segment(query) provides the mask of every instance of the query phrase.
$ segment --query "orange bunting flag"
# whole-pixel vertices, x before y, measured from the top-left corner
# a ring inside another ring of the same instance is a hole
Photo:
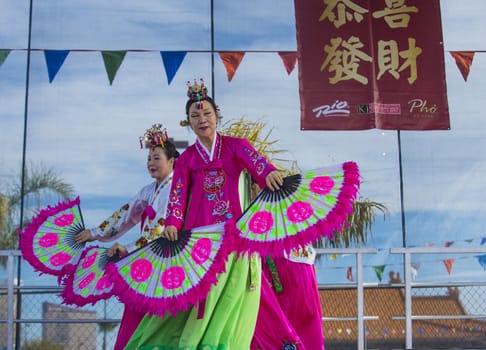
[[[352,282],[354,281],[352,271],[352,267],[348,267],[346,275],[347,279]]]
[[[451,274],[453,263],[454,265],[455,259],[453,258],[449,258],[451,259],[444,259],[443,262],[446,268],[449,275]]]
[[[450,53],[455,60],[458,67],[464,79],[464,81],[468,81],[467,80],[473,60],[475,52],[471,51],[451,51]]]
[[[244,52],[219,52],[219,55],[226,69],[227,73],[228,81],[231,81],[235,73],[245,54]]]
[[[291,74],[295,67],[297,62],[297,52],[280,52],[278,53],[282,60],[288,74],[289,75]]]

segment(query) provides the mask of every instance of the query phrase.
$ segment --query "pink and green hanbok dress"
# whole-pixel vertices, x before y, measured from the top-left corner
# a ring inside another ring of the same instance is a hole
[[[97,227],[90,229],[95,239],[99,241],[106,242],[117,240],[131,230],[135,225],[140,224],[140,234],[134,242],[126,247],[130,251],[139,248],[148,242],[159,236],[163,229],[167,207],[167,203],[173,172],[158,185],[155,181],[145,186],[127,203],[105,220]],[[113,350],[123,350],[144,314],[132,308],[125,306],[118,333],[115,345]]]
[[[261,265],[259,257],[238,256],[232,252],[227,259],[225,271],[218,275],[218,281],[209,291],[204,302],[185,311],[180,311],[174,317],[169,314],[164,318],[146,315],[127,345],[127,349],[190,350],[203,349],[234,350],[248,350],[254,333],[260,302],[261,274]],[[257,152],[245,139],[223,136],[217,133],[211,150],[207,150],[198,140],[184,151],[178,159],[170,194],[166,224],[176,226],[178,230],[187,229],[238,219],[242,213],[238,188],[239,178],[243,170],[247,170],[263,188],[267,175],[276,168]]]

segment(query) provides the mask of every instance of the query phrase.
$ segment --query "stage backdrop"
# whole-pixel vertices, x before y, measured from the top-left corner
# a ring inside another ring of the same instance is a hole
[[[299,85],[301,104],[301,130],[359,130],[376,128],[381,129],[412,130],[442,130],[450,128],[445,79],[444,57],[439,0],[295,0],[299,69]]]

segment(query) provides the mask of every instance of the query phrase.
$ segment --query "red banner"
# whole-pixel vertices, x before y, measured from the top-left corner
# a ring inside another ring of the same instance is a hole
[[[444,57],[439,0],[295,0],[295,8],[299,62],[299,85],[301,104],[301,130],[361,130],[374,128],[393,130],[445,130],[450,128],[445,78]]]

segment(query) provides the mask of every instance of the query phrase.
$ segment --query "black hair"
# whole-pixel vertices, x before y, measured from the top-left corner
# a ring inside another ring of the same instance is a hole
[[[216,104],[213,99],[209,96],[205,95],[207,96],[203,98],[202,99],[197,101],[189,99],[186,103],[185,112],[186,110],[186,114],[187,118],[189,116],[189,112],[190,106],[194,103],[204,101],[208,101],[212,106],[217,116],[218,114],[218,109]]]
[[[153,147],[158,147],[162,148],[168,160],[169,160],[174,157],[174,161],[178,158],[180,154],[173,143],[169,141],[165,141],[164,143],[164,147],[163,148],[160,144]]]

